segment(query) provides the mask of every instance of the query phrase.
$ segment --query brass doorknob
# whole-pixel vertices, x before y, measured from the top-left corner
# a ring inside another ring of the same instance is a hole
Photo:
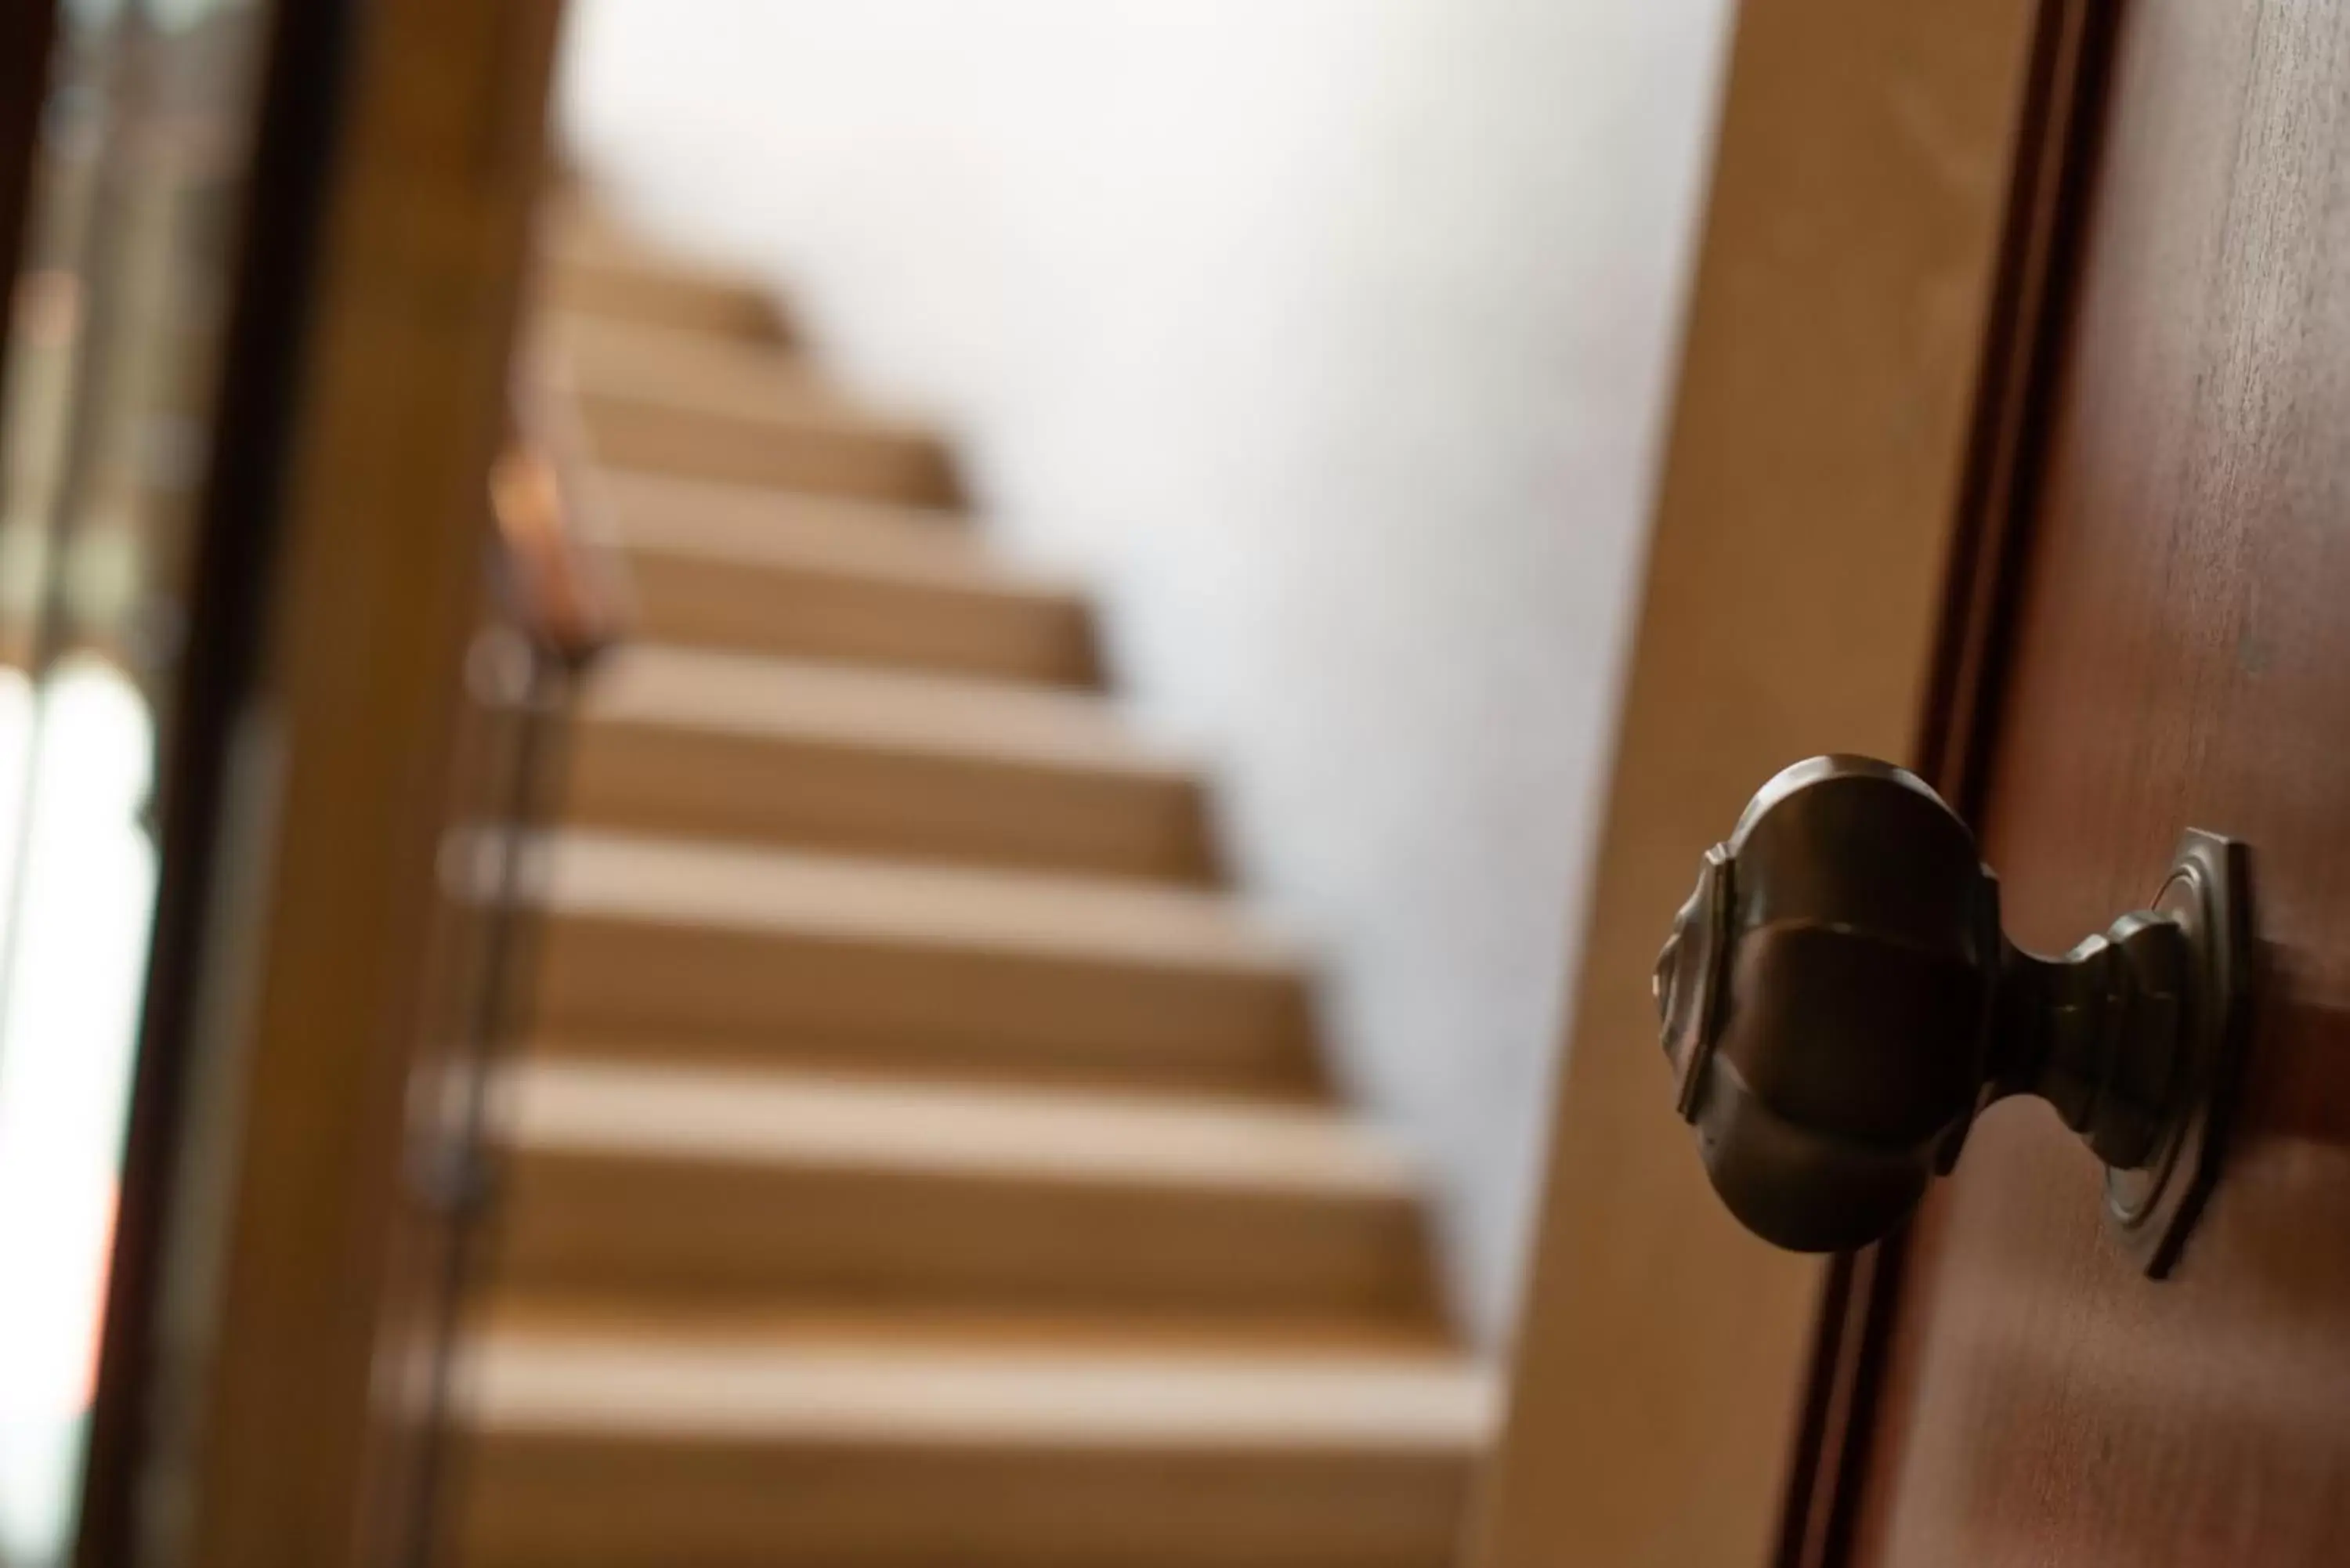
[[[1747,1228],[1780,1246],[1812,1252],[1852,1249],[1885,1236],[1914,1209],[1933,1177],[1951,1169],[1975,1116],[1993,1101],[2018,1093],[2043,1096],[2106,1166],[2106,1207],[2119,1233],[2149,1274],[2168,1272],[2214,1178],[2244,1008],[2249,906],[2244,847],[2220,836],[2189,829],[2156,898],[2057,958],[2026,953],[2001,930],[1998,886],[1963,822],[1916,775],[1872,758],[1827,755],[1784,769],[1751,801],[1728,840],[1711,850],[1656,967],[1655,988],[1681,1116],[1695,1127],[1704,1166],[1718,1193]]]

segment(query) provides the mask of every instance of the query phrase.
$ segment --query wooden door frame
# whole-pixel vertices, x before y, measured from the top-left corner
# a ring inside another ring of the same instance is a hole
[[[1912,765],[1970,822],[1980,819],[2005,681],[2008,633],[2020,577],[2018,566],[2044,451],[2046,417],[2062,349],[2057,326],[2065,318],[2101,126],[2116,5],[2108,0],[2043,0],[2031,44],[1968,461],[1949,557],[1935,656],[1911,750]],[[1831,1568],[1848,1560],[1853,1523],[1869,1456],[1874,1403],[1907,1257],[1907,1230],[1873,1247],[1833,1260],[1823,1292],[1803,1417],[1791,1452],[1778,1568]]]
[[[277,16],[265,124],[254,200],[296,202],[289,227],[250,234],[233,341],[261,358],[230,360],[200,568],[227,618],[184,678],[203,684],[172,742],[169,801],[154,975],[133,1104],[123,1272],[112,1285],[78,1565],[98,1568],[158,1559],[197,1568],[331,1568],[382,1560],[375,1411],[405,1392],[380,1361],[420,1024],[466,643],[475,628],[489,542],[484,486],[506,420],[507,377],[534,198],[544,170],[545,106],[561,0],[410,0],[396,5],[287,0]],[[246,532],[216,535],[217,507],[245,518]]]
[[[2067,132],[2083,119],[2082,37],[2105,0],[1973,0],[1948,6],[1881,6],[1869,0],[1751,0],[1740,10],[1605,824],[1504,1439],[1483,1488],[1470,1554],[1475,1568],[1659,1568],[1835,1563],[1865,1451],[1863,1424],[1899,1259],[1891,1248],[1830,1263],[1774,1252],[1736,1228],[1710,1190],[1670,1105],[1646,981],[1655,949],[1698,864],[1763,777],[1805,754],[1849,750],[1904,759],[1970,806],[1992,710],[2015,504],[2033,455],[2026,438],[2074,162]]]

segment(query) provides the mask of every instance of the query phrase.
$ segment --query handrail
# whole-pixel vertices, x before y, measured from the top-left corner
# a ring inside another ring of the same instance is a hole
[[[567,665],[583,666],[624,635],[629,618],[626,586],[618,555],[601,541],[596,499],[582,441],[571,415],[567,379],[548,356],[526,357],[515,397],[512,434],[489,472],[492,518],[508,566],[515,610],[526,633]]]

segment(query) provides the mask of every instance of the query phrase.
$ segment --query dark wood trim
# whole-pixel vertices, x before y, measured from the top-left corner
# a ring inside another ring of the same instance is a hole
[[[2099,142],[2113,32],[2121,0],[2046,0],[2017,151],[2002,273],[1950,560],[1946,605],[1915,752],[1920,772],[1970,819],[1979,811],[2001,691],[2008,618],[2043,442],[2044,424],[2088,190]]]
[[[1813,1369],[1791,1458],[1788,1497],[1776,1561],[1783,1568],[1821,1568],[1834,1542],[1840,1551],[1842,1518],[1849,1488],[1846,1469],[1860,1455],[1861,1437],[1854,1431],[1854,1418],[1873,1389],[1879,1304],[1890,1301],[1890,1284],[1877,1278],[1881,1270],[1898,1262],[1898,1238],[1834,1259],[1823,1286],[1821,1310],[1813,1355]]]
[[[2006,636],[2033,497],[2091,173],[2096,162],[2114,24],[2121,0],[2043,0],[2014,148],[2001,255],[1957,516],[1952,524],[1943,612],[1912,753],[1917,769],[1970,821],[1980,815],[2003,684]],[[1847,1562],[1873,1436],[1875,1405],[1908,1248],[1906,1230],[1865,1251],[1835,1260],[1825,1287],[1811,1375],[1793,1459],[1778,1562],[1782,1568],[1835,1568]]]
[[[129,1113],[76,1549],[77,1568],[114,1568],[133,1561],[134,1498],[150,1444],[168,1188],[178,1164],[197,1002],[203,926],[217,898],[218,856],[234,731],[247,701],[267,608],[298,374],[333,150],[351,0],[284,0],[273,15],[243,202],[243,214],[189,597],[190,629],[162,735],[159,821],[160,867],[147,984]]]
[[[8,281],[0,293],[0,364],[5,364],[13,311],[14,285],[22,266],[25,236],[35,185],[34,173],[56,36],[58,0],[11,0],[0,9],[0,277]]]

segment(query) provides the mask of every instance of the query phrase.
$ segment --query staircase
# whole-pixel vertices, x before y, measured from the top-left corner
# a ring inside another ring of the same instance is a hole
[[[467,1568],[1437,1568],[1449,1562],[1493,1393],[1440,1315],[1413,1172],[1377,1134],[1334,1102],[1318,1064],[1305,964],[1221,886],[1199,774],[1133,734],[1102,697],[1087,605],[1069,587],[1008,567],[958,521],[951,461],[933,433],[856,408],[812,372],[759,289],[667,259],[583,211],[553,224],[545,308],[637,601],[637,638],[594,674],[577,715],[567,802],[548,849],[535,1038],[496,1085],[507,1200],[457,1379],[465,1440],[454,1556]]]

